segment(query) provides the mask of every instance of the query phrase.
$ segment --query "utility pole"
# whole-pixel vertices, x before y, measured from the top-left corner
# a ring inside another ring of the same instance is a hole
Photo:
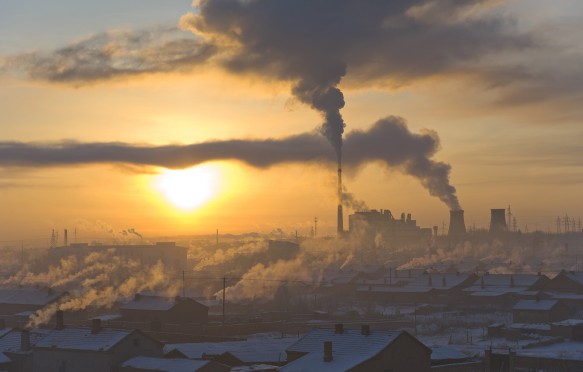
[[[185,295],[185,272],[186,271],[182,270],[182,296],[184,299]]]

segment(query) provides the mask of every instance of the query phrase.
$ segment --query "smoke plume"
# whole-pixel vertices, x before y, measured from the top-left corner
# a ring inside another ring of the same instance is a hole
[[[265,168],[284,163],[333,163],[335,159],[325,148],[322,137],[316,133],[305,133],[278,139],[254,140],[234,140],[216,141],[185,145],[147,146],[136,146],[124,143],[89,143],[67,142],[48,144],[12,142],[0,142],[0,167],[41,167],[106,163],[121,163],[144,166],[157,166],[169,168],[184,168],[211,161],[226,160],[236,160],[258,168]],[[449,183],[450,165],[432,159],[441,146],[437,132],[427,131],[418,134],[413,133],[407,128],[405,120],[396,116],[378,120],[369,130],[356,130],[347,134],[344,142],[345,165],[356,168],[372,162],[377,162],[416,177],[429,192],[440,199],[452,210],[461,209],[453,186]]]

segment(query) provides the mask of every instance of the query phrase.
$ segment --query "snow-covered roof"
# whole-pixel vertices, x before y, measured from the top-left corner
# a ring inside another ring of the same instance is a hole
[[[3,327],[5,328],[0,329],[0,338],[12,331],[12,328],[8,327]]]
[[[524,274],[488,274],[480,277],[470,286],[464,289],[465,292],[473,292],[477,295],[482,292],[489,293],[493,293],[498,292],[499,294],[510,293],[516,293],[526,291],[536,284],[544,276]]]
[[[552,292],[551,292],[546,291],[542,293],[548,295],[552,299],[561,300],[559,299],[566,300],[583,300],[583,294],[570,293]]]
[[[142,356],[138,356],[128,360],[122,364],[122,367],[128,368],[129,367],[144,370],[148,370],[160,372],[193,372],[207,365],[212,362],[208,360],[176,359],[171,359],[159,358]]]
[[[61,330],[52,330],[43,338],[36,343],[36,348],[54,348],[74,350],[93,351],[106,351],[112,348],[135,331],[118,329],[102,328],[99,332],[92,334],[90,327],[66,327]]]
[[[4,353],[0,352],[0,363],[4,364],[5,363],[10,363],[11,361],[11,359],[7,357]]]
[[[300,352],[308,354],[283,367],[280,371],[300,371],[304,370],[331,371],[347,370],[363,362],[368,360],[378,354],[394,341],[403,332],[374,330],[370,331],[368,335],[362,334],[361,330],[345,330],[341,333],[336,333],[334,329],[314,329],[292,345],[286,350],[289,352]],[[332,362],[323,362],[323,349],[325,341],[331,341],[333,358]]]
[[[558,302],[557,300],[520,300],[513,308],[513,310],[520,310],[541,311],[547,311],[552,309]]]
[[[572,326],[579,325],[583,324],[583,319],[568,319],[561,321],[552,323],[553,326]]]
[[[42,290],[34,288],[20,288],[16,289],[0,289],[0,304],[32,305],[43,306],[48,304],[56,300],[66,293],[64,292],[58,292],[46,289]]]
[[[404,285],[399,287],[395,287],[387,285],[371,286],[359,286],[358,291],[383,292],[408,293],[425,293],[434,290],[449,290],[457,287],[464,283],[471,276],[467,274],[433,274],[425,273],[416,277]]]
[[[21,351],[21,336],[22,332],[18,330],[13,330],[0,338],[0,352],[16,352]],[[38,341],[47,335],[51,330],[39,329],[34,329],[30,331],[30,337],[31,347],[38,343]]]
[[[174,298],[170,298],[157,296],[148,296],[140,294],[130,301],[120,306],[121,309],[132,310],[148,310],[163,311],[170,310],[176,304],[176,300]]]
[[[432,346],[431,349],[432,350],[431,357],[431,361],[455,360],[463,360],[468,359],[468,356],[463,353],[457,349],[451,347],[445,346]]]
[[[529,356],[545,358],[552,358],[564,360],[583,360],[583,342],[578,342],[573,341],[567,342],[558,343],[542,347],[538,347],[534,348],[517,350],[517,355],[524,356]]]
[[[164,345],[164,354],[176,349],[189,358],[201,358],[205,355],[221,355],[228,352],[242,361],[255,362],[275,362],[282,361],[286,359],[285,349],[297,340],[297,338],[280,338],[258,337],[243,341],[218,342],[212,343],[190,343],[170,344]]]

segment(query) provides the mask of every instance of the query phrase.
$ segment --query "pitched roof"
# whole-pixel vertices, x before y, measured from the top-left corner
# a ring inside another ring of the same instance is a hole
[[[35,348],[54,348],[71,350],[94,351],[108,351],[124,339],[136,331],[105,328],[101,329],[98,333],[92,335],[90,327],[66,327],[61,330],[52,330],[43,338],[36,343]]]
[[[542,311],[547,311],[552,309],[558,302],[558,300],[520,300],[513,308],[513,310],[517,310]]]
[[[122,367],[128,368],[129,367],[144,370],[148,370],[162,372],[193,372],[209,364],[214,362],[207,360],[177,359],[171,359],[159,358],[142,356],[138,356],[128,360],[122,364]]]
[[[207,343],[195,343],[167,344],[164,348],[164,352],[167,353],[173,350],[177,350],[189,358],[201,358],[205,355],[221,355],[228,352],[239,360],[246,362],[277,362],[286,360],[285,349],[298,339],[295,338],[256,338],[245,341],[238,341]]]
[[[182,298],[178,300],[174,298],[158,296],[150,296],[139,294],[137,294],[132,300],[126,303],[121,305],[120,308],[126,310],[137,310],[160,311],[166,311],[171,309],[175,306],[182,301],[189,301],[200,305],[206,307],[206,306],[197,301],[190,298]]]
[[[16,352],[21,351],[21,337],[22,331],[14,329],[0,338],[0,352]],[[47,335],[51,330],[39,329],[34,329],[30,331],[30,337],[31,347],[38,343],[38,341]]]
[[[545,276],[530,274],[488,274],[480,277],[470,286],[464,289],[465,292],[487,292],[491,293],[495,292],[502,293],[515,293],[528,290]]]
[[[43,306],[48,304],[56,300],[65,294],[65,292],[57,292],[50,290],[42,290],[34,288],[20,288],[18,289],[0,289],[0,304],[32,305]]]

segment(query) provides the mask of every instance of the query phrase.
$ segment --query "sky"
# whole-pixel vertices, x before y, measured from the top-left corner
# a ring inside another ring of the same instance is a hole
[[[583,217],[582,126],[583,69],[581,35],[583,6],[580,1],[510,0],[385,1],[375,0],[252,0],[248,1],[110,0],[96,2],[21,0],[0,0],[0,240],[3,244],[47,242],[53,229],[76,229],[80,241],[133,228],[145,236],[180,235],[282,230],[307,236],[317,216],[320,234],[335,233],[337,161],[342,157],[346,215],[358,208],[390,209],[394,215],[409,213],[424,227],[447,225],[450,209],[464,208],[467,226],[488,227],[490,209],[511,207],[520,229],[555,231],[556,216]]]

